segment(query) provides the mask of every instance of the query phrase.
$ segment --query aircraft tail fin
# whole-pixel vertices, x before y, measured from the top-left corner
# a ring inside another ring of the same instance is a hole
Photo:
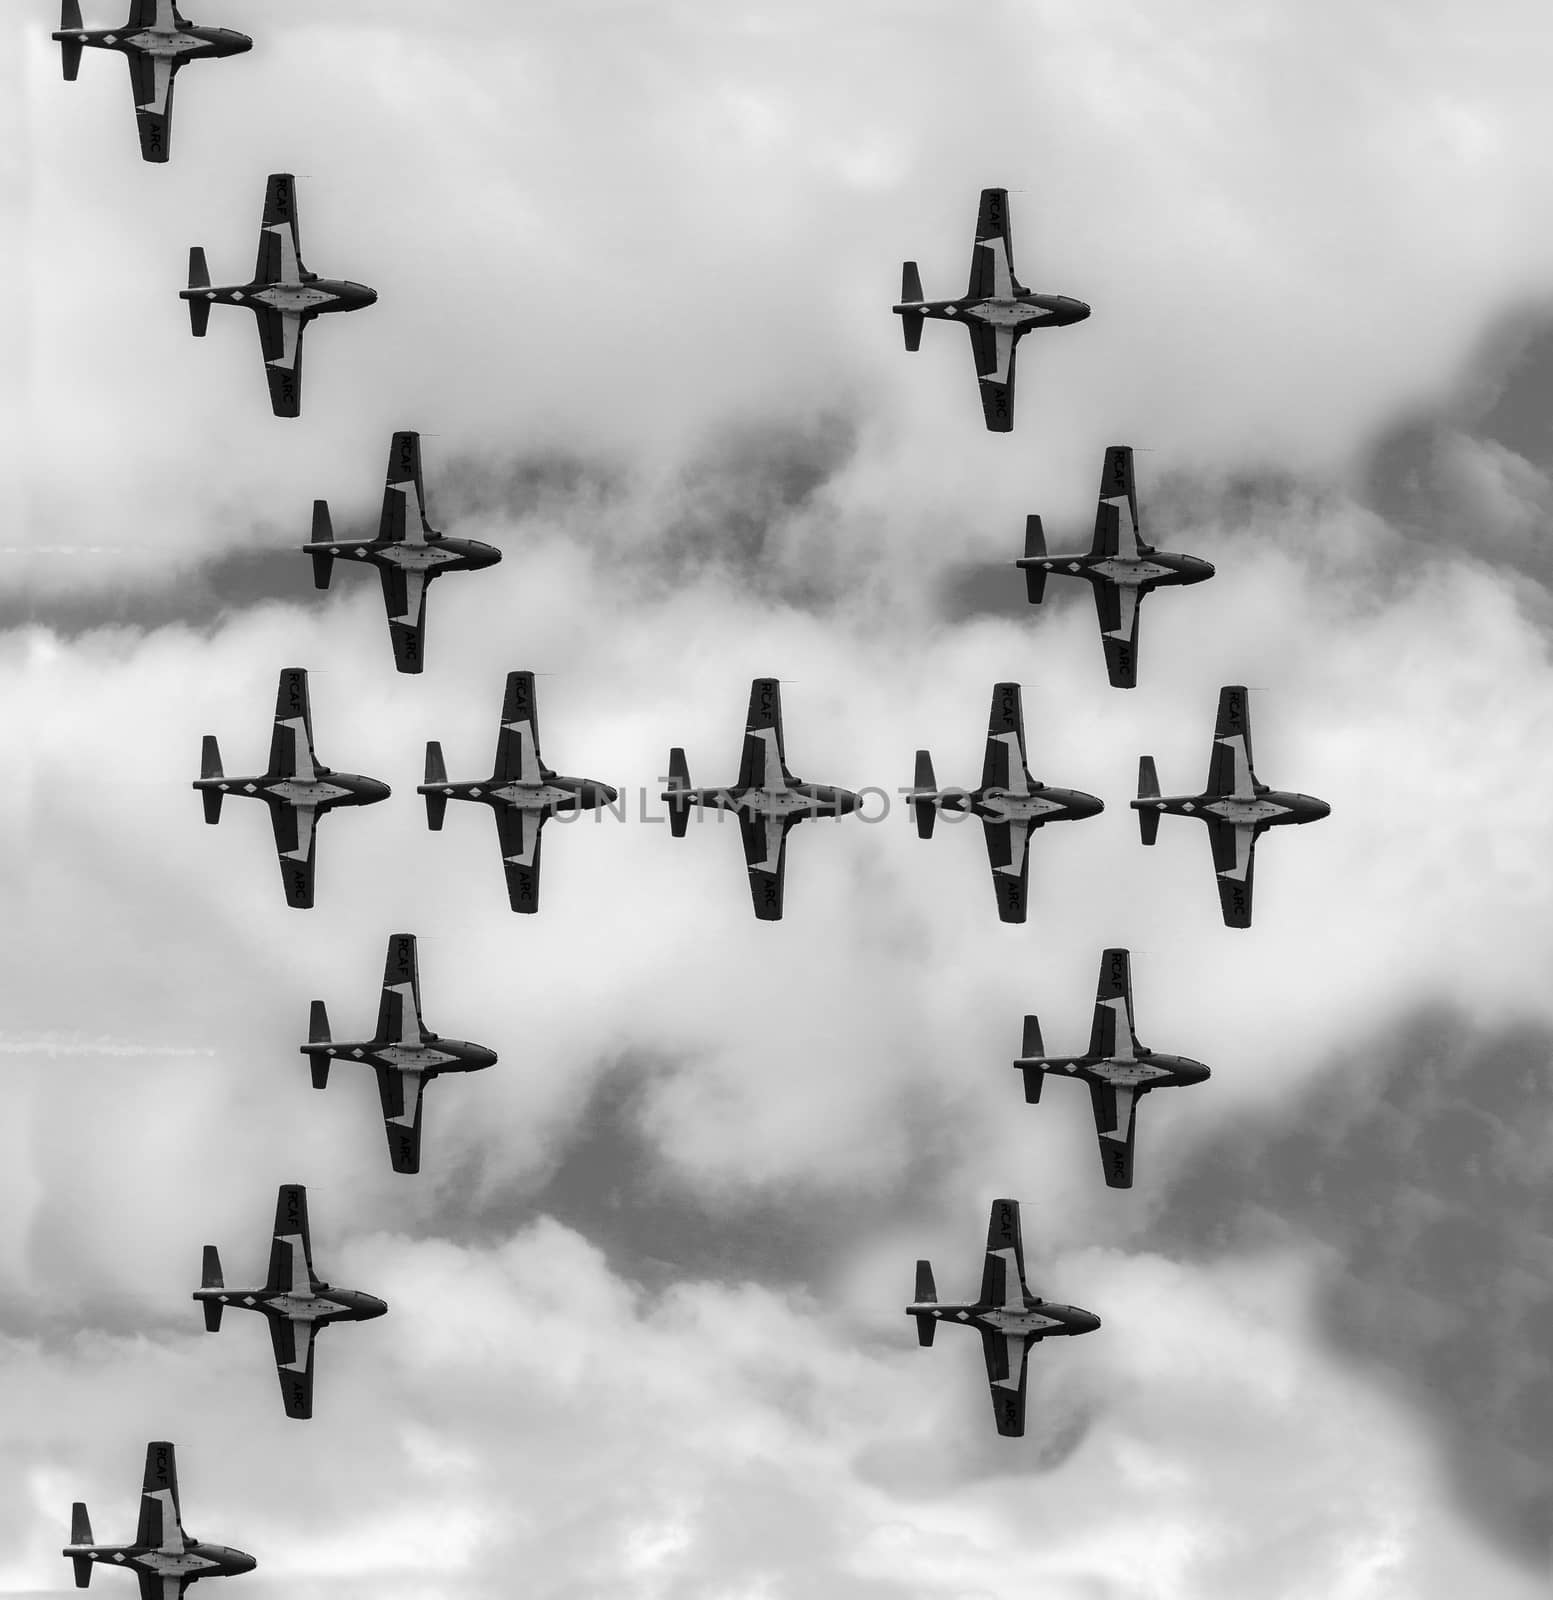
[[[81,59],[83,46],[79,39],[61,39],[63,76],[66,81],[72,81],[76,79]],[[62,0],[60,30],[82,30],[83,24],[78,0]]]
[[[309,1033],[309,1046],[330,1043],[330,1031],[325,1002],[321,1000],[313,1000],[310,1006]],[[326,1088],[332,1059],[322,1050],[308,1049],[313,1087],[320,1089]]]
[[[82,1502],[74,1502],[72,1506],[71,1546],[91,1546],[94,1540],[86,1505]],[[89,1556],[77,1555],[72,1557],[76,1586],[83,1589],[89,1585],[92,1569],[94,1564]]]
[[[914,1305],[933,1304],[937,1301],[936,1288],[930,1262],[919,1258],[916,1264]],[[929,1313],[915,1313],[920,1346],[928,1347],[932,1345],[938,1319]]]
[[[444,784],[448,781],[440,743],[436,741],[428,741],[426,751],[425,774],[425,785]],[[425,793],[428,827],[433,831],[439,831],[443,825],[448,797],[444,794]]]
[[[207,734],[202,739],[201,783],[223,779],[222,763],[216,736]],[[206,823],[218,824],[224,795],[220,788],[201,788]]]
[[[189,262],[189,291],[204,289],[210,287],[210,278],[203,248],[197,246],[190,249]],[[204,337],[207,330],[211,301],[186,294],[190,316],[192,333],[196,337]]]
[[[217,1246],[207,1244],[203,1248],[202,1271],[202,1289],[220,1289],[225,1286]],[[219,1300],[204,1299],[202,1305],[206,1329],[212,1332],[219,1331],[224,1307]]]
[[[313,503],[312,524],[310,543],[333,543],[334,537],[327,500],[316,499]],[[334,557],[329,551],[310,551],[312,560],[315,588],[325,590],[329,588]]]
[[[1025,1015],[1020,1059],[1042,1058],[1045,1054],[1039,1021],[1035,1015]],[[1025,1066],[1023,1070],[1025,1097],[1027,1103],[1034,1104],[1040,1100],[1045,1074],[1039,1067]]]
[[[1041,516],[1032,514],[1027,517],[1025,547],[1025,559],[1043,559],[1047,552]],[[1027,566],[1024,570],[1029,604],[1040,604],[1043,599],[1047,572]]]
[[[903,262],[901,301],[905,304],[920,303],[924,299],[916,262]],[[903,333],[906,351],[913,352],[919,350],[924,319],[922,313],[914,311],[901,311]]]
[[[1153,757],[1145,755],[1139,759],[1138,800],[1158,799],[1160,792]],[[1137,807],[1142,843],[1147,846],[1156,842],[1160,813],[1156,810]]]
[[[936,792],[936,782],[930,754],[927,750],[918,750],[916,754],[914,778],[912,808],[919,838],[927,839],[932,838],[937,809],[930,798],[917,798],[921,791],[926,791],[929,797]]]
[[[672,746],[669,757],[668,788],[662,796],[668,805],[672,837],[683,837],[687,831],[690,812],[690,801],[685,797],[690,787],[688,765],[683,748]]]

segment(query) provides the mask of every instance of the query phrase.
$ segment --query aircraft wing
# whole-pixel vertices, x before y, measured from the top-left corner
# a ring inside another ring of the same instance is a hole
[[[1022,1335],[1004,1333],[982,1327],[981,1334],[987,1374],[998,1432],[1006,1436],[1022,1436],[1025,1430],[1025,1409],[1028,1339]]]
[[[180,63],[174,58],[156,56],[132,48],[126,53],[136,114],[138,133],[143,160],[164,164],[169,159],[173,100],[174,78]]]
[[[185,1546],[179,1504],[174,1445],[164,1440],[148,1443],[136,1539],[136,1545],[170,1554],[183,1555]]]
[[[782,917],[785,876],[785,844],[787,831],[798,819],[794,816],[763,816],[740,812],[739,821],[755,915],[762,920],[778,920]]]
[[[771,678],[756,678],[752,682],[737,788],[772,789],[792,780],[785,762],[779,680]]]
[[[1014,273],[1007,191],[1003,189],[982,189],[980,198],[967,293],[967,299],[1012,298],[1019,287]]]
[[[136,1574],[140,1587],[141,1600],[181,1600],[191,1578],[181,1575],[170,1575],[160,1576],[148,1571],[137,1569]]]
[[[311,314],[277,310],[257,302],[249,302],[257,317],[261,349],[274,415],[285,417],[300,416],[303,333]]]
[[[288,173],[276,173],[268,178],[253,282],[261,286],[279,282],[300,283],[306,270],[301,263],[294,177]]]
[[[313,748],[307,671],[301,668],[284,668],[279,676],[267,778],[296,778],[304,782],[313,782],[318,774]]]
[[[1133,449],[1126,446],[1111,446],[1106,449],[1102,470],[1095,529],[1090,554],[1093,559],[1119,558],[1135,559],[1140,555],[1139,524],[1133,468]]]
[[[270,1292],[304,1294],[311,1293],[315,1282],[310,1253],[310,1239],[305,1186],[286,1184],[279,1187],[266,1288]]]
[[[424,1033],[420,1007],[417,943],[414,934],[398,933],[389,935],[381,999],[373,1044],[422,1044]]]
[[[176,28],[182,20],[177,13],[175,0],[131,0],[129,19],[123,32],[130,33],[152,29],[170,31]]]
[[[987,740],[981,783],[983,788],[999,788],[1015,794],[1029,794],[1031,787],[1026,761],[1021,689],[1018,683],[1004,682],[993,685]]]
[[[983,1278],[979,1302],[981,1306],[1018,1311],[1025,1311],[1024,1286],[1025,1275],[1019,1203],[1011,1198],[994,1200],[990,1213]]]
[[[1088,1054],[1099,1059],[1133,1060],[1137,1056],[1130,969],[1130,954],[1127,949],[1109,948],[1102,953]]]
[[[1252,825],[1236,825],[1211,817],[1205,817],[1208,826],[1224,924],[1233,927],[1251,926],[1254,851],[1257,829]]]
[[[1011,431],[1013,426],[1015,362],[1017,341],[1020,330],[992,326],[968,318],[963,325],[968,329],[980,390],[986,428],[991,431]]]
[[[538,784],[548,776],[540,755],[535,679],[532,671],[514,671],[507,674],[494,774],[495,781]]]
[[[1220,691],[1213,745],[1205,793],[1215,796],[1254,799],[1256,790],[1251,741],[1248,694],[1244,686],[1223,686]]]
[[[420,673],[423,667],[426,594],[433,572],[385,565],[378,567],[397,670],[402,673]]]
[[[287,1417],[306,1419],[312,1416],[313,1360],[316,1325],[310,1322],[296,1322],[281,1316],[268,1317],[275,1361]]]
[[[1022,820],[1004,822],[983,818],[984,833],[1000,919],[1008,923],[1021,923],[1026,921],[1028,889],[1028,862],[1029,824]]]
[[[305,909],[314,905],[315,855],[317,809],[312,806],[273,803],[270,808],[273,831],[287,903],[294,908]]]
[[[410,503],[413,496],[418,524],[424,529],[426,525],[419,432],[405,431],[394,433],[391,442],[378,539],[402,542],[410,525]]]
[[[1096,573],[1091,581],[1109,681],[1113,687],[1129,688],[1136,686],[1139,625],[1142,591],[1135,585],[1117,583]]]
[[[376,1070],[387,1139],[393,1168],[396,1172],[415,1173],[419,1171],[420,1157],[423,1074],[378,1066]]]
[[[1130,1086],[1122,1086],[1091,1079],[1089,1086],[1103,1169],[1108,1187],[1127,1188],[1132,1187],[1136,1100],[1140,1092]]]
[[[539,909],[541,837],[545,814],[502,805],[494,809],[511,910],[532,913]]]

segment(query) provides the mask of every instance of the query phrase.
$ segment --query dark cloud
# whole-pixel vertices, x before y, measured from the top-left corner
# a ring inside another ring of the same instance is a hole
[[[1339,1352],[1415,1405],[1439,1433],[1444,1471],[1467,1513],[1521,1560],[1541,1567],[1553,1556],[1553,1028],[1528,1022],[1480,1030],[1452,1011],[1428,1009],[1337,1062],[1301,1106],[1235,1129],[1233,1141],[1198,1151],[1168,1199],[1146,1243],[1194,1258],[1261,1249],[1298,1231],[1333,1252],[1321,1307],[1324,1332]]]

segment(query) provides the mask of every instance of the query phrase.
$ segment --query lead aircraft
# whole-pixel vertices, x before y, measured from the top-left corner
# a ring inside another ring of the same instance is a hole
[[[1207,825],[1225,926],[1250,927],[1252,912],[1252,884],[1255,841],[1268,827],[1303,823],[1328,817],[1331,807],[1323,800],[1293,792],[1275,791],[1257,780],[1253,767],[1248,697],[1245,686],[1221,687],[1206,789],[1199,795],[1161,797],[1153,757],[1140,757],[1138,798],[1130,803],[1138,815],[1143,845],[1154,845],[1161,814],[1196,816]]]
[[[494,812],[512,911],[530,913],[538,912],[541,832],[546,820],[557,813],[596,809],[617,802],[617,789],[596,780],[559,775],[543,763],[539,743],[535,675],[530,671],[513,671],[507,677],[493,775],[484,781],[449,783],[439,741],[427,742],[425,781],[417,790],[425,799],[429,829],[441,830],[448,799],[476,801],[490,806]]]
[[[1127,689],[1136,686],[1139,618],[1142,598],[1154,588],[1198,583],[1214,576],[1214,566],[1202,558],[1159,551],[1141,540],[1131,446],[1112,445],[1105,451],[1094,535],[1088,552],[1048,554],[1040,516],[1027,517],[1025,555],[1014,564],[1025,572],[1029,603],[1040,604],[1048,575],[1072,575],[1091,582],[1110,684]]]
[[[501,560],[501,550],[473,539],[450,538],[430,527],[426,515],[418,432],[396,432],[392,438],[378,536],[370,540],[335,540],[327,500],[314,500],[312,540],[300,548],[312,557],[316,589],[328,589],[335,558],[374,564],[379,570],[396,667],[400,673],[419,673],[423,670],[426,591],[440,573],[488,568]],[[416,515],[410,515],[412,496]]]
[[[1066,296],[1033,292],[1019,283],[1015,275],[1006,189],[982,189],[966,295],[958,300],[925,301],[916,261],[904,262],[901,301],[892,310],[901,317],[906,350],[918,350],[924,319],[959,321],[968,331],[988,430],[1009,431],[1013,428],[1015,355],[1018,340],[1033,329],[1073,324],[1090,316],[1088,304]]]
[[[805,817],[842,815],[860,808],[861,796],[840,787],[805,783],[790,772],[785,763],[779,680],[757,677],[752,683],[738,779],[732,788],[691,788],[684,749],[673,746],[669,756],[668,789],[659,797],[668,804],[672,836],[684,837],[692,805],[732,811],[738,818],[755,914],[759,920],[779,920],[783,914],[786,833]]]
[[[300,415],[303,336],[306,325],[318,315],[356,310],[376,303],[376,290],[353,281],[325,279],[307,270],[301,261],[294,176],[286,172],[268,177],[254,277],[248,284],[212,288],[203,248],[196,246],[189,251],[189,286],[179,294],[188,303],[193,336],[205,337],[212,304],[244,306],[255,313],[274,415],[293,418]]]
[[[939,809],[981,817],[1000,919],[1011,924],[1026,920],[1028,893],[1028,850],[1031,833],[1048,823],[1094,816],[1103,810],[1103,801],[1085,792],[1051,788],[1032,779],[1027,766],[1020,684],[1005,681],[993,687],[981,786],[973,791],[937,789],[930,752],[917,750],[914,787],[908,793],[920,838],[931,838]]]
[[[142,157],[148,162],[163,163],[169,161],[174,79],[179,67],[192,60],[231,56],[251,50],[253,39],[234,30],[193,25],[181,16],[173,0],[131,0],[128,21],[119,29],[89,30],[84,27],[78,0],[62,0],[61,26],[51,37],[62,45],[63,78],[69,82],[77,78],[83,47],[113,50],[123,54],[128,64]]]
[[[391,1162],[395,1172],[416,1173],[420,1168],[421,1118],[424,1085],[442,1073],[483,1070],[497,1062],[497,1053],[481,1045],[442,1037],[425,1027],[421,1014],[416,937],[402,932],[389,937],[379,1013],[374,1037],[360,1041],[331,1041],[325,1002],[316,1000],[311,1003],[309,1040],[299,1051],[309,1057],[313,1087],[326,1089],[331,1063],[340,1058],[366,1063],[376,1074]]]
[[[1129,950],[1111,947],[1102,953],[1092,1029],[1087,1052],[1079,1056],[1046,1056],[1037,1016],[1025,1016],[1022,1053],[1013,1065],[1023,1072],[1026,1102],[1038,1103],[1046,1073],[1068,1075],[1085,1082],[1089,1088],[1105,1180],[1109,1187],[1130,1188],[1133,1181],[1136,1103],[1151,1089],[1202,1082],[1210,1076],[1209,1068],[1194,1059],[1150,1051],[1135,1034]]]
[[[916,1319],[920,1346],[932,1346],[937,1325],[943,1320],[975,1327],[980,1334],[998,1432],[1006,1436],[1023,1436],[1025,1425],[1026,1363],[1030,1344],[1050,1337],[1079,1335],[1099,1328],[1100,1318],[1081,1308],[1044,1301],[1030,1292],[1026,1283],[1019,1204],[1015,1199],[997,1199],[991,1206],[982,1284],[978,1300],[968,1303],[939,1303],[930,1262],[920,1259],[916,1266],[915,1298],[905,1311]]]
[[[134,1543],[123,1545],[95,1543],[85,1503],[73,1503],[71,1541],[61,1552],[73,1562],[76,1587],[88,1587],[94,1566],[99,1563],[133,1571],[138,1579],[142,1600],[179,1600],[188,1585],[204,1577],[236,1575],[252,1571],[257,1565],[254,1557],[236,1549],[197,1540],[182,1528],[173,1443],[153,1440],[147,1447],[140,1512]]]
[[[202,747],[202,774],[191,786],[202,793],[206,823],[218,824],[224,797],[256,797],[268,803],[287,903],[295,908],[310,908],[314,902],[316,826],[320,817],[334,807],[374,804],[390,796],[389,786],[373,778],[335,771],[318,762],[314,753],[307,674],[303,668],[285,668],[280,672],[268,770],[256,777],[225,777],[216,736],[205,734]]]
[[[385,1314],[387,1307],[383,1300],[357,1290],[337,1288],[315,1276],[311,1256],[306,1191],[302,1185],[288,1184],[279,1187],[267,1279],[261,1288],[227,1288],[224,1283],[217,1246],[206,1244],[203,1251],[202,1288],[193,1292],[193,1299],[201,1302],[207,1331],[218,1332],[226,1307],[254,1309],[268,1321],[286,1416],[303,1420],[312,1417],[314,1338],[317,1330],[331,1322],[368,1320]]]

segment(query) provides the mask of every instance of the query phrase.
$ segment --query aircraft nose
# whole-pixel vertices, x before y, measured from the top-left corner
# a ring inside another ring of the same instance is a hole
[[[1093,1313],[1077,1308],[1072,1308],[1074,1320],[1072,1326],[1075,1334],[1087,1333],[1098,1330],[1101,1325],[1101,1319]]]
[[[1328,817],[1331,809],[1329,803],[1313,797],[1305,797],[1309,812],[1307,820],[1318,820]]]
[[[1074,817],[1082,819],[1100,814],[1104,809],[1104,802],[1097,797],[1081,792],[1074,792],[1070,803]]]
[[[498,1059],[496,1052],[487,1047],[472,1045],[469,1049],[469,1061],[471,1070],[480,1070],[492,1066]]]
[[[481,544],[477,546],[480,565],[486,567],[500,563],[502,559],[502,551],[495,547]]]
[[[375,803],[390,797],[391,790],[388,784],[368,778],[362,780],[361,793],[361,804],[368,804]]]
[[[841,790],[838,794],[838,809],[840,814],[845,814],[860,810],[863,803],[861,796],[853,792]]]
[[[388,1308],[385,1301],[373,1296],[364,1296],[365,1304],[365,1313],[364,1320],[375,1318],[386,1314]]]
[[[1068,303],[1070,311],[1070,320],[1074,322],[1086,319],[1091,315],[1091,307],[1086,303],[1079,300],[1069,298]]]
[[[233,1550],[229,1552],[231,1561],[233,1575],[253,1571],[257,1565],[256,1558],[244,1552]]]
[[[244,53],[253,49],[253,41],[251,37],[233,30],[228,30],[228,37],[232,47],[233,53]]]

